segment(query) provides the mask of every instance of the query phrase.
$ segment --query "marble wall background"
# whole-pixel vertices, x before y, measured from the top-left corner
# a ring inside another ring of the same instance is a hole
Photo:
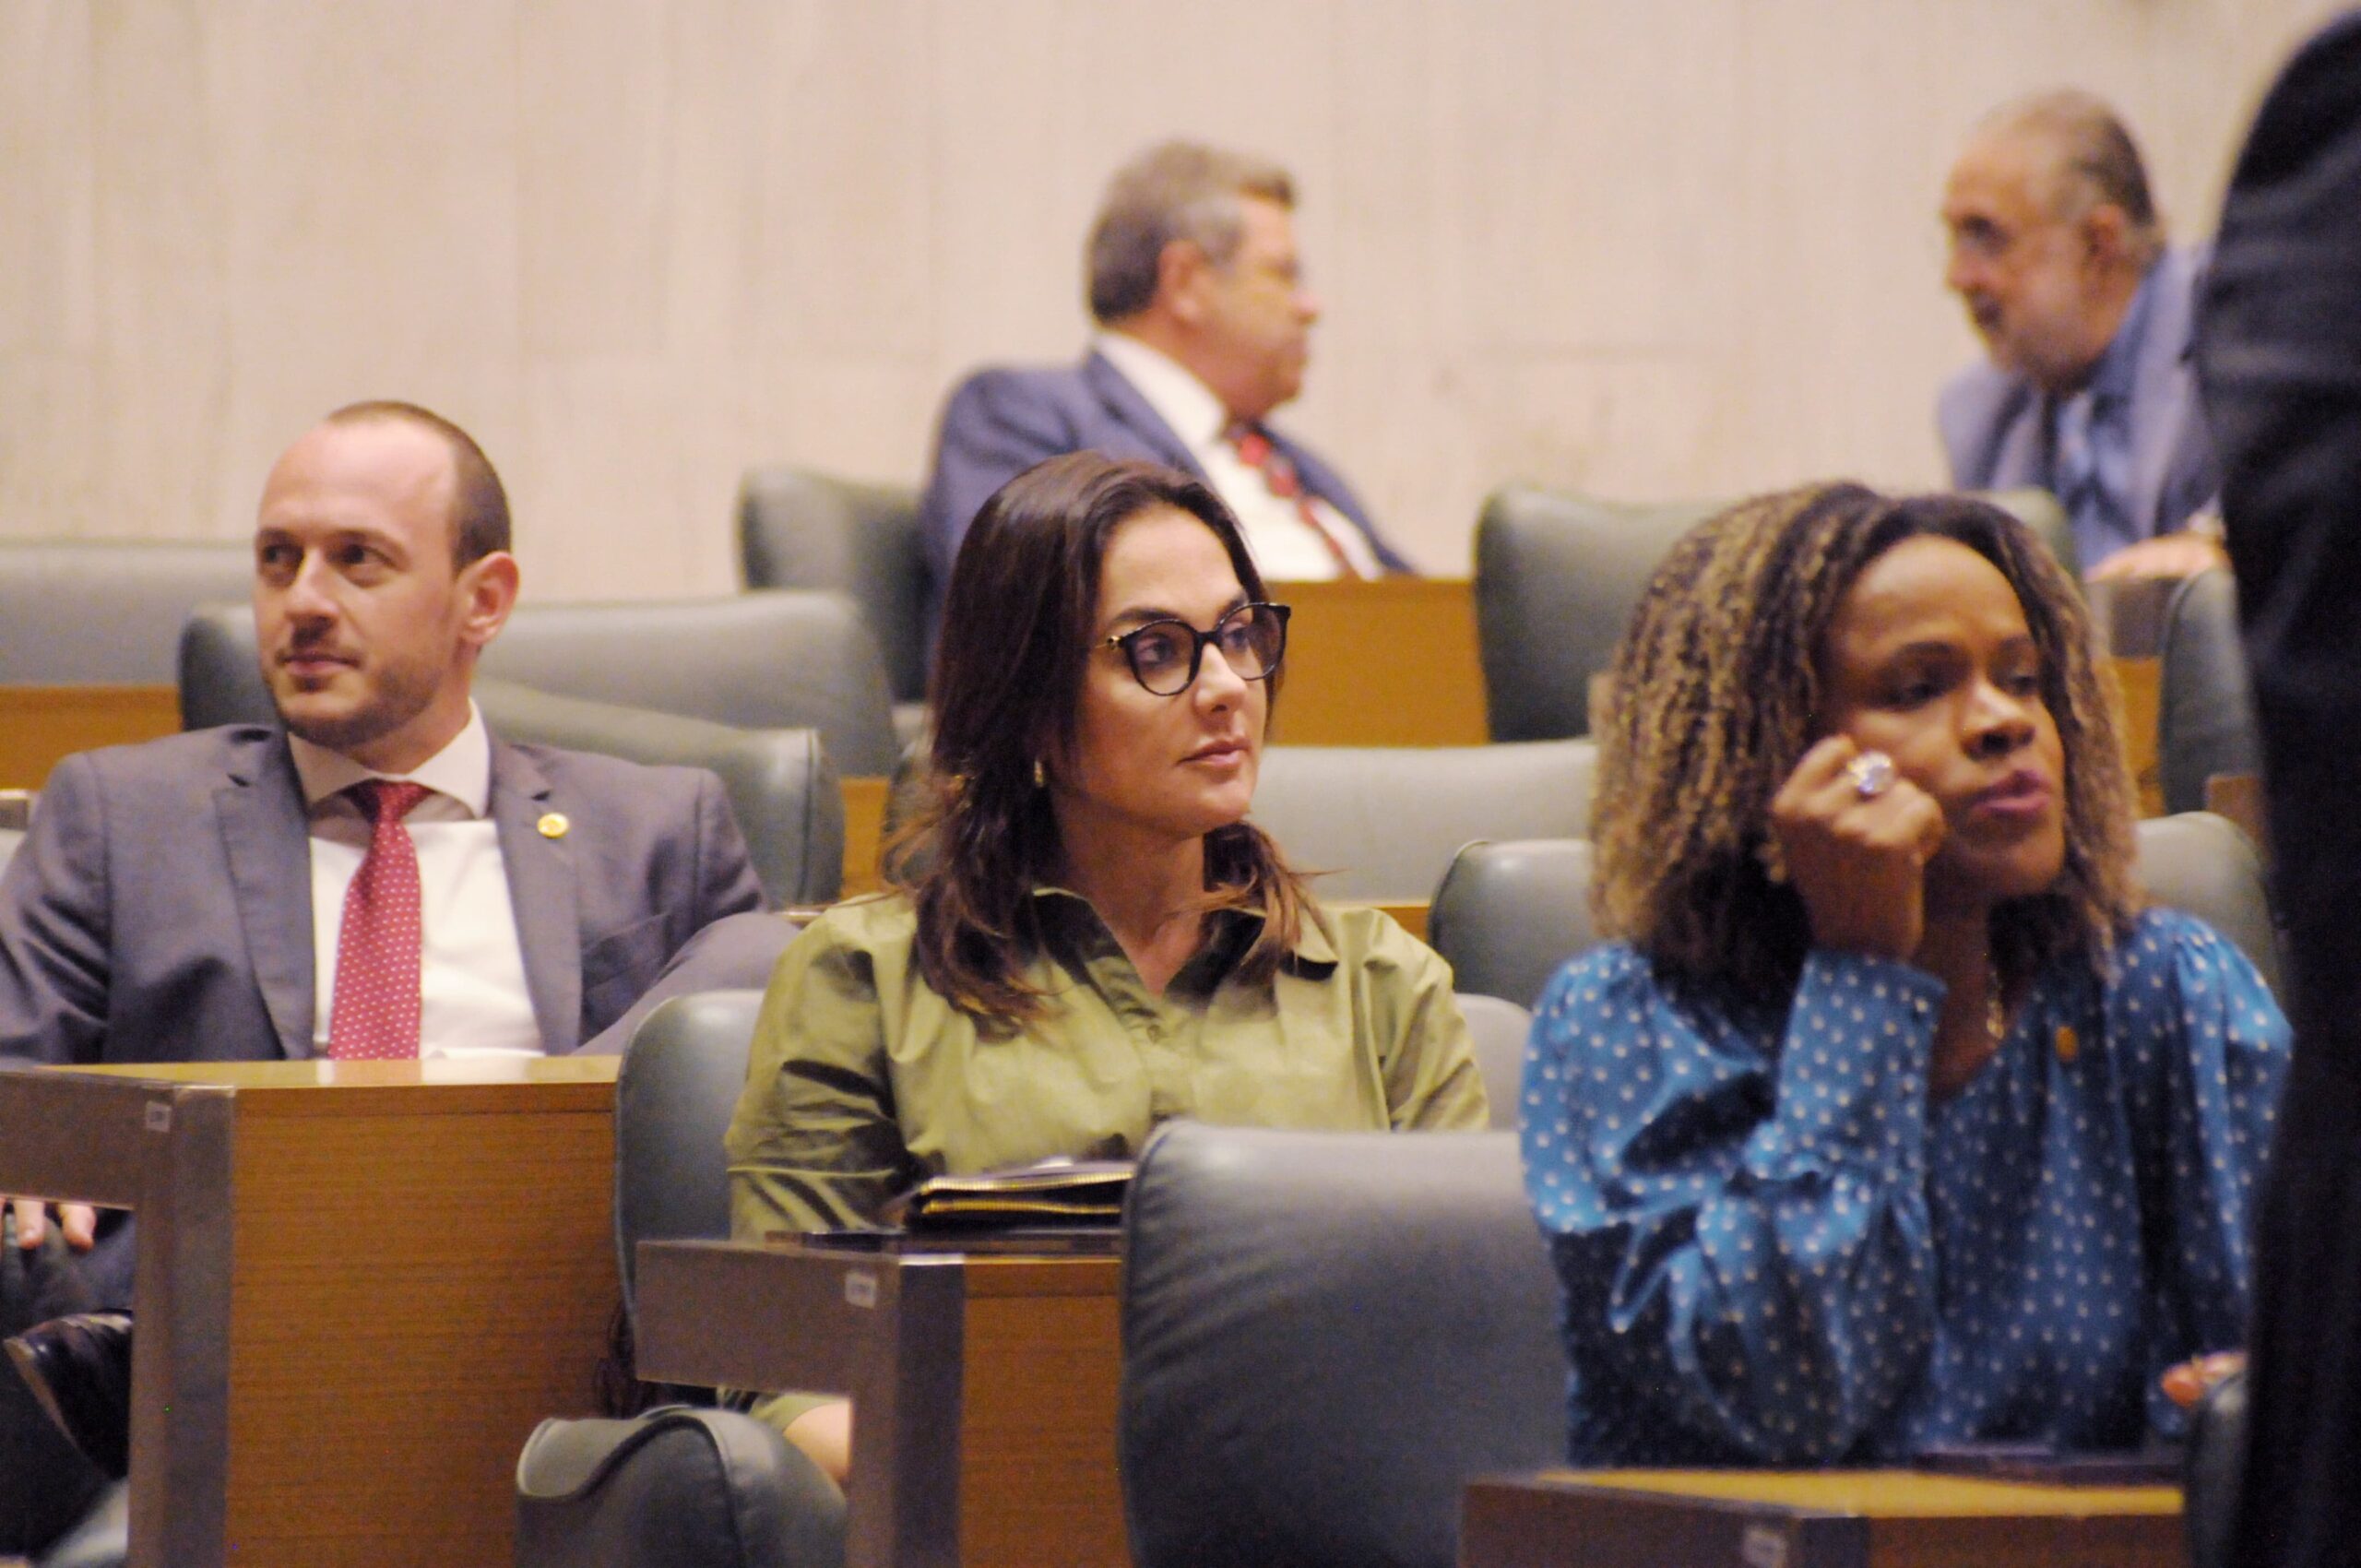
[[[2114,98],[2142,137],[2177,233],[2207,230],[2236,138],[2270,74],[2328,0],[0,0],[0,534],[242,537],[269,458],[320,410],[359,396],[410,396],[473,428],[512,484],[531,592],[565,599],[720,591],[732,586],[730,505],[744,466],[782,460],[914,482],[949,381],[979,360],[1065,358],[1083,341],[1079,242],[1105,172],[1139,144],[1175,132],[1226,139],[1277,156],[1299,177],[1306,252],[1329,309],[1295,427],[1335,456],[1418,559],[1462,571],[1480,496],[1512,476],[1635,497],[1731,493],[1842,471],[1901,485],[1939,481],[1928,400],[1974,342],[1940,286],[1937,186],[1968,124],[2003,97],[2070,79]]]

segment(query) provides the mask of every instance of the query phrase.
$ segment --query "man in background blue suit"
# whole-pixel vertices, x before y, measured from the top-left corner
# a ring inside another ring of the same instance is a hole
[[[1089,239],[1086,261],[1089,304],[1100,328],[1079,366],[983,369],[954,391],[943,414],[921,517],[937,605],[960,543],[980,505],[1012,477],[1049,457],[1086,449],[1161,462],[1205,480],[1239,517],[1264,576],[1279,581],[1375,576],[1411,569],[1380,537],[1344,480],[1316,455],[1264,425],[1267,415],[1299,393],[1319,303],[1305,284],[1294,232],[1292,181],[1276,166],[1201,145],[1175,142],[1150,148],[1113,176]]]
[[[1943,387],[1937,415],[1954,484],[1969,490],[2037,486],[2056,493],[2071,520],[2080,568],[2089,576],[2187,576],[2223,562],[2213,508],[2220,480],[2198,402],[2189,357],[2192,290],[2202,262],[2194,252],[2168,249],[2137,148],[2114,113],[2090,94],[2058,90],[2007,105],[1980,125],[1950,175],[1941,215],[1951,241],[1946,283],[1962,300],[1990,356]]]

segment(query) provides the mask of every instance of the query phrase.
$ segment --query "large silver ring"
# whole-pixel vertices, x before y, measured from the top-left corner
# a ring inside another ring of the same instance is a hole
[[[1892,759],[1882,752],[1872,750],[1862,753],[1846,765],[1845,771],[1858,797],[1865,800],[1874,799],[1885,793],[1892,785],[1897,776]]]

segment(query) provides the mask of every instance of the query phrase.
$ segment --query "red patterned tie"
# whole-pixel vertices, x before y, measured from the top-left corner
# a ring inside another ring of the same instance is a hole
[[[374,823],[370,846],[348,889],[338,943],[331,1018],[329,1056],[340,1060],[415,1059],[420,1051],[421,918],[420,870],[415,848],[402,820],[431,790],[414,782],[373,778],[348,790]]]
[[[1322,510],[1303,486],[1295,464],[1259,426],[1240,422],[1230,425],[1224,434],[1243,464],[1260,473],[1272,495],[1293,504],[1300,519],[1320,538],[1336,562],[1340,576],[1349,579],[1366,578],[1367,575],[1338,536],[1335,524]]]

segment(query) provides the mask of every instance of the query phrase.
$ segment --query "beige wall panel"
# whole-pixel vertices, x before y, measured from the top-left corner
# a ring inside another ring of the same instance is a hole
[[[223,503],[225,532],[250,526],[253,499],[270,457],[322,410],[357,397],[400,396],[426,402],[470,427],[498,460],[516,433],[519,338],[517,37],[510,6],[474,0],[378,0],[326,6],[249,0],[198,7],[208,29],[221,31],[221,81],[213,100],[221,121],[230,371],[222,437],[233,480]]]
[[[872,0],[852,6],[828,0],[796,0],[767,12],[755,42],[769,76],[759,142],[754,331],[749,352],[916,359],[929,351],[935,315],[929,238],[927,12],[916,0]]]
[[[96,499],[101,493],[100,442],[107,426],[95,363],[89,357],[0,350],[0,512],[16,534],[94,537],[121,532],[120,520],[98,515]]]
[[[522,0],[517,12],[518,267],[531,285],[521,290],[522,343],[528,354],[655,353],[666,347],[666,273],[673,232],[669,133],[685,87],[672,68],[665,0],[615,0],[591,7],[572,0]]]
[[[99,532],[128,536],[235,533],[248,526],[261,473],[231,470],[221,443],[232,387],[231,321],[227,313],[229,186],[223,165],[225,53],[236,31],[208,26],[196,0],[138,0],[93,11],[99,45],[93,76],[96,141],[102,152],[97,195],[97,291],[100,305],[98,374],[105,389],[99,487],[91,498]]]
[[[92,288],[93,208],[96,149],[90,125],[91,47],[89,12],[75,0],[8,0],[0,6],[0,352],[89,352],[96,337]]]
[[[1087,0],[1021,0],[994,6],[944,4],[934,10],[930,51],[934,285],[943,303],[932,360],[947,372],[1013,358],[1064,358],[1078,354],[1086,335],[1082,255],[1086,228],[1109,168],[1125,154],[1086,134],[1088,108],[1077,86],[1089,74],[1085,35],[1069,21],[1091,8]]]
[[[921,362],[898,362],[858,357],[820,359],[802,357],[788,362],[767,362],[747,369],[748,406],[758,413],[746,437],[755,451],[848,476],[916,484],[931,440],[939,374]],[[724,517],[739,475],[733,470],[724,500]]]
[[[2209,230],[2235,143],[2269,74],[2329,0],[0,0],[0,533],[243,533],[271,455],[327,406],[387,392],[435,404],[476,431],[510,480],[536,597],[724,591],[733,581],[730,504],[745,466],[784,460],[916,482],[945,388],[979,362],[1069,360],[1086,339],[1078,252],[1099,188],[1118,160],[1161,136],[1206,135],[1275,155],[1299,174],[1305,254],[1326,306],[1308,392],[1287,422],[1335,457],[1414,558],[1457,570],[1481,495],[1513,476],[1644,497],[1730,493],[1839,471],[1903,485],[1940,480],[1928,410],[1938,383],[1977,350],[1940,282],[1940,181],[1974,118],[2005,97],[2070,77],[2117,99],[2140,132],[2178,233]]]
[[[662,365],[630,357],[573,360],[537,359],[525,373],[525,425],[518,439],[494,457],[516,498],[516,546],[528,593],[534,601],[605,597],[670,597],[724,590],[719,530],[695,528],[689,515],[689,490],[672,430],[686,411]]]

